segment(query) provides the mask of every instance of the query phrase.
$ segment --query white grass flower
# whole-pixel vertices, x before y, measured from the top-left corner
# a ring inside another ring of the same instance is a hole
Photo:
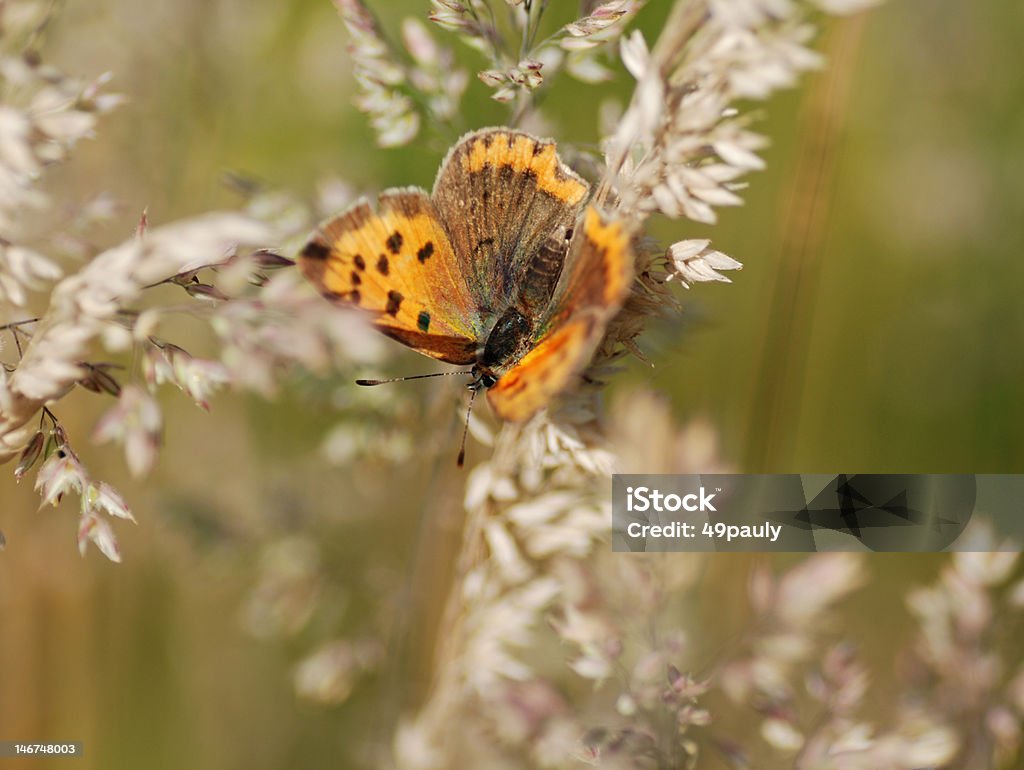
[[[196,358],[178,346],[167,343],[160,345],[153,345],[147,353],[145,361],[146,379],[156,385],[167,382],[173,384],[189,395],[200,408],[209,411],[209,396],[230,381],[230,372],[222,362]]]
[[[133,476],[138,478],[147,475],[155,463],[161,441],[162,417],[160,408],[155,399],[138,385],[129,385],[123,388],[117,404],[100,419],[95,428],[93,438],[98,443],[116,441],[123,446],[126,463]]]
[[[25,305],[28,291],[39,290],[61,277],[62,273],[61,269],[55,262],[41,254],[27,248],[6,242],[0,237],[0,302],[6,302],[20,307]]]
[[[49,504],[56,506],[67,492],[82,493],[89,483],[89,478],[77,455],[67,447],[63,446],[57,449],[40,468],[37,474],[35,488],[40,494],[42,501],[41,505]]]
[[[88,543],[91,542],[111,561],[119,564],[122,560],[118,543],[112,528],[109,523],[98,516],[96,512],[90,509],[83,512],[79,519],[78,544],[80,554],[84,556]]]
[[[614,24],[629,12],[630,0],[614,0],[604,3],[595,8],[589,15],[569,24],[564,28],[567,33],[573,37],[586,37],[603,30]]]
[[[791,722],[777,717],[766,719],[761,723],[760,732],[763,739],[774,748],[789,753],[795,753],[804,745],[804,736]]]
[[[863,586],[867,579],[865,563],[860,554],[842,552],[817,554],[805,560],[788,572],[778,585],[775,597],[774,612],[778,613],[780,621],[798,628],[809,628],[818,622],[821,613],[853,591]]]
[[[128,520],[134,523],[136,521],[123,497],[115,489],[105,482],[101,482],[98,484],[90,483],[83,494],[82,503],[84,509],[91,509],[99,511],[106,511],[110,516]]]
[[[380,645],[372,641],[337,639],[320,646],[315,652],[308,656],[296,667],[293,677],[295,692],[299,697],[322,704],[337,705],[348,699],[360,678],[378,666],[382,656]]]
[[[673,272],[668,277],[669,282],[677,277],[687,289],[692,283],[709,281],[732,282],[727,276],[723,275],[718,271],[742,269],[742,264],[721,252],[709,248],[710,239],[695,239],[677,242],[670,247],[667,254],[669,265]]]

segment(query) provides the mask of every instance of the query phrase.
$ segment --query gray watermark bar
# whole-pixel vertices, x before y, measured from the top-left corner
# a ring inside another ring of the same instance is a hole
[[[76,742],[28,741],[0,741],[0,758],[43,756],[50,757],[69,756],[82,756],[82,745]]]
[[[770,474],[644,475],[613,475],[613,550],[624,552],[704,552],[708,551],[795,552],[867,550],[881,552],[911,552],[1019,550],[1024,540],[1024,474],[1006,475],[944,474]],[[977,526],[967,526],[975,518]]]

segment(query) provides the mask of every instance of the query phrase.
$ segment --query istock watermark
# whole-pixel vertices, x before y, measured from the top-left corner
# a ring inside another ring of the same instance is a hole
[[[712,502],[716,493],[708,494],[702,485],[699,489],[699,493],[693,493],[682,495],[671,493],[665,495],[657,489],[652,489],[645,486],[627,487],[627,511],[644,512],[650,510],[675,512],[681,509],[689,512],[700,511],[717,511]]]
[[[996,536],[985,543],[984,550],[1018,550],[1024,541],[1024,475],[922,474],[776,474],[718,474],[714,475],[614,475],[613,480],[613,548],[617,551],[786,551],[865,550],[898,552],[978,549],[978,542],[964,533],[973,516],[984,517]]]

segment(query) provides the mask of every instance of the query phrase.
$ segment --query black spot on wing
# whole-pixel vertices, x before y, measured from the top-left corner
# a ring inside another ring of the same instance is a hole
[[[474,254],[478,252],[486,246],[489,246],[495,243],[495,238],[491,237],[487,237],[479,240],[474,248]]]
[[[379,273],[385,276],[389,275],[389,262],[387,256],[384,254],[380,254],[377,262],[376,267]]]
[[[353,257],[353,262],[355,266],[358,270],[363,271],[366,269],[366,264],[364,258],[358,254]]]
[[[388,298],[385,312],[389,315],[396,316],[405,297],[399,292],[394,290],[388,291]]]
[[[426,262],[434,253],[434,246],[432,242],[428,241],[425,245],[418,250],[417,257],[421,264]]]
[[[302,257],[315,260],[326,260],[330,253],[330,248],[322,242],[318,240],[311,240],[306,244],[301,253]]]
[[[355,286],[361,285],[361,278],[358,272],[353,270],[350,276],[351,283]]]
[[[424,310],[419,313],[417,320],[417,327],[424,333],[428,332],[430,324],[430,314]]]
[[[388,238],[386,242],[386,246],[392,254],[397,255],[399,252],[403,243],[403,238],[400,232],[394,231]]]

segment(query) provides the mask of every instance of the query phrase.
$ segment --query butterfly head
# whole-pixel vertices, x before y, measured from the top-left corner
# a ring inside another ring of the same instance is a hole
[[[479,366],[481,365],[475,365],[471,372],[472,380],[467,386],[470,390],[477,391],[482,389],[486,390],[494,386],[498,380],[498,376],[492,372],[486,371]]]

